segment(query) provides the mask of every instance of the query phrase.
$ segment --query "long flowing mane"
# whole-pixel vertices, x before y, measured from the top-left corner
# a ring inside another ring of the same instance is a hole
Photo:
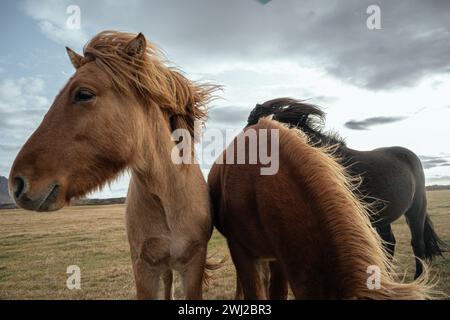
[[[273,114],[273,119],[299,129],[308,135],[312,142],[324,145],[341,144],[345,145],[345,141],[336,132],[325,132],[324,127],[326,116],[323,110],[317,105],[307,103],[304,101],[285,97],[267,101],[262,104],[257,104],[248,117],[248,126],[256,124],[261,117],[266,117]]]
[[[369,210],[360,200],[356,194],[353,180],[333,156],[328,147],[313,147],[308,142],[308,136],[300,130],[289,128],[279,122],[263,118],[255,125],[262,128],[279,130],[280,148],[280,157],[286,157],[288,163],[292,163],[292,174],[298,182],[311,196],[311,204],[322,222],[323,228],[333,239],[333,245],[336,251],[336,259],[335,263],[337,278],[342,280],[350,290],[348,298],[353,297],[367,299],[427,299],[433,293],[427,270],[415,281],[411,283],[402,283],[397,281],[394,270],[382,245],[382,240],[371,226]],[[379,268],[381,275],[381,288],[372,290],[368,288],[367,283],[368,274],[366,269],[370,266],[375,266]]]
[[[123,50],[129,42],[136,36],[130,33],[114,31],[102,31],[89,41],[84,48],[84,63],[94,60],[100,68],[110,76],[116,89],[126,94],[134,94],[146,104],[152,101],[159,105],[163,110],[167,112],[173,129],[182,128],[188,129],[192,136],[194,135],[194,120],[204,121],[207,115],[206,105],[211,99],[214,92],[219,86],[206,83],[202,84],[194,82],[186,78],[179,69],[173,67],[156,45],[147,41],[146,53],[142,58],[130,57]]]

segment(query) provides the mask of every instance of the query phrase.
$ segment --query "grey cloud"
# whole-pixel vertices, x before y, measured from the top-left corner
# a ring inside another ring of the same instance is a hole
[[[450,166],[450,162],[448,158],[447,157],[439,156],[430,156],[420,155],[419,157],[421,161],[424,168],[425,169],[429,169],[437,167],[443,167]]]
[[[395,87],[413,85],[425,75],[450,72],[450,2],[441,0],[400,0],[396,1],[382,0],[376,2],[381,8],[381,30],[369,30],[366,25],[368,6],[373,4],[373,0],[325,1],[273,0],[265,5],[250,0],[208,1],[203,0],[181,1],[135,1],[123,3],[107,1],[78,1],[83,13],[83,30],[91,35],[112,25],[116,28],[134,31],[143,31],[149,39],[154,41],[168,52],[170,57],[182,66],[188,61],[196,61],[202,65],[206,59],[214,64],[230,60],[250,61],[280,58],[303,64],[322,67],[331,74],[356,85],[373,89],[390,89]],[[39,19],[53,20],[42,13]],[[43,11],[48,15],[54,14],[51,10]],[[101,14],[107,7],[108,15]],[[53,2],[46,2],[51,7]]]
[[[368,130],[370,127],[375,126],[381,125],[388,124],[405,120],[408,117],[386,117],[380,116],[378,117],[373,117],[367,118],[363,120],[351,120],[345,123],[344,126],[349,129],[354,130]]]
[[[439,156],[432,156],[420,155],[419,157],[422,161],[426,161],[438,159],[442,158]]]
[[[29,78],[3,79],[0,82],[0,128],[1,132],[0,137],[0,175],[7,175],[17,153],[26,140],[37,127],[42,119],[47,109],[48,100],[43,96],[43,84],[39,78],[27,77]]]
[[[312,103],[316,103],[316,101],[319,105],[322,104],[326,105],[337,102],[339,99],[339,97],[334,96],[320,95],[318,96],[316,96],[312,99],[311,100]]]
[[[245,124],[252,107],[225,106],[226,107],[221,107],[211,108],[209,112],[209,117],[208,121],[217,123],[221,123],[225,125],[234,125]]]
[[[23,135],[26,131],[25,135],[28,135],[30,130],[34,130],[42,119],[46,112],[47,111],[29,109],[31,110],[18,111],[12,112],[4,112],[0,111],[0,125],[4,130],[16,131]]]

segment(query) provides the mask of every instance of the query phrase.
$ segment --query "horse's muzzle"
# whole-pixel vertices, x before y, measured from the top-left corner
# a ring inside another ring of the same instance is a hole
[[[60,185],[54,184],[50,185],[45,192],[35,195],[30,194],[29,184],[27,181],[27,179],[21,176],[16,176],[11,182],[10,188],[10,192],[14,199],[17,205],[24,209],[28,210],[39,211],[52,211],[58,208],[52,208],[52,204],[57,200],[60,189]]]

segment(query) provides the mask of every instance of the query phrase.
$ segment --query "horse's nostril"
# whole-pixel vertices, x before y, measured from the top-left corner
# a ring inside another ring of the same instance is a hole
[[[21,176],[20,178],[19,176],[14,178],[14,183],[13,187],[14,197],[17,199],[19,199],[23,193],[25,189],[25,181]]]

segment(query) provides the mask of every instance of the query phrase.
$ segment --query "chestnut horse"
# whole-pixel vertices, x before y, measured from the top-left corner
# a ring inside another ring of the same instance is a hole
[[[194,136],[194,120],[202,120],[206,115],[206,104],[217,86],[194,83],[173,68],[169,68],[154,45],[147,42],[145,36],[113,31],[104,31],[95,36],[84,48],[84,57],[67,48],[68,55],[76,71],[58,95],[42,122],[17,155],[10,174],[10,191],[18,205],[25,209],[39,211],[51,211],[60,209],[73,198],[81,197],[112,181],[124,170],[129,169],[132,174],[127,197],[126,223],[138,299],[157,299],[161,278],[164,282],[166,299],[171,298],[173,269],[180,273],[186,299],[201,299],[206,260],[207,244],[212,232],[209,197],[206,183],[198,164],[174,164],[171,160],[171,153],[175,145],[170,132],[176,129],[184,129]]]
[[[330,149],[313,147],[308,142],[307,136],[297,129],[287,127],[276,121],[262,118],[257,124],[247,127],[241,135],[246,135],[249,130],[255,131],[258,138],[257,145],[272,145],[270,140],[264,141],[264,132],[277,130],[279,134],[279,150],[271,150],[272,155],[278,151],[279,159],[279,172],[273,175],[260,175],[261,164],[222,164],[233,152],[235,160],[237,153],[244,152],[247,159],[255,149],[243,144],[235,148],[238,137],[223,153],[212,167],[208,179],[214,214],[214,224],[227,240],[232,258],[246,299],[268,299],[263,267],[270,261],[277,260],[292,289],[296,299],[420,299],[429,298],[431,291],[427,272],[412,283],[400,283],[395,280],[390,262],[382,245],[381,239],[371,226],[368,210],[353,192],[354,188],[344,169],[330,154]],[[370,286],[371,269],[379,271],[379,286]]]

